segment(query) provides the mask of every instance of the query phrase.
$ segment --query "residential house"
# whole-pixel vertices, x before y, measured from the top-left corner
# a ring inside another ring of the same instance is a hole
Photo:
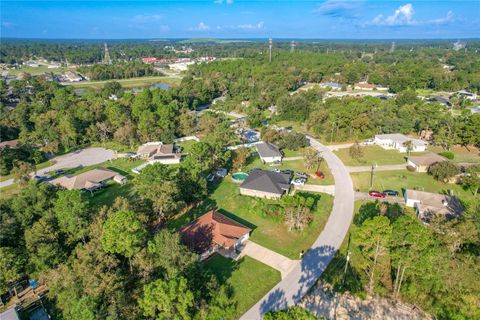
[[[421,140],[413,138],[408,137],[402,134],[395,133],[393,134],[385,134],[375,135],[374,142],[378,145],[385,149],[395,149],[401,152],[406,152],[408,151],[405,145],[404,145],[406,141],[412,141],[412,148],[411,152],[421,152],[426,150],[427,143]]]
[[[464,98],[469,100],[474,101],[477,99],[477,94],[470,92],[469,92],[465,90],[462,90],[457,92],[459,96],[464,97]]]
[[[427,100],[427,101],[432,102],[436,102],[445,106],[448,108],[450,108],[452,106],[448,98],[442,97],[432,97]]]
[[[425,155],[419,156],[412,156],[408,157],[407,164],[407,165],[412,167],[415,168],[416,172],[427,172],[429,167],[434,164],[438,162],[448,161],[449,160],[444,157],[434,153],[430,153]]]
[[[243,182],[240,186],[240,194],[242,195],[265,198],[272,199],[280,199],[284,194],[288,194],[290,190],[290,186],[291,176],[284,173],[258,169],[250,172],[248,177]]]
[[[214,253],[218,253],[224,256],[233,258],[237,256],[237,251],[241,246],[249,237],[251,229],[229,218],[224,215],[212,210],[208,212],[192,222],[182,227],[180,231],[182,242],[200,254],[200,260],[204,260]]]
[[[83,80],[83,78],[79,75],[73,72],[66,72],[64,76],[68,81],[73,82],[78,82]]]
[[[122,184],[126,182],[127,178],[114,171],[104,168],[97,168],[92,170],[85,172],[75,176],[73,175],[68,175],[57,178],[51,181],[52,184],[57,185],[63,188],[70,190],[79,190],[88,191],[92,192],[102,188],[108,180],[113,180],[118,183]]]
[[[258,144],[257,143],[256,148],[258,153],[263,163],[267,163],[280,162],[282,161],[283,156],[278,147],[275,145],[271,143],[267,142],[263,142]]]
[[[343,85],[337,82],[329,81],[320,84],[320,87],[325,89],[330,88],[332,89],[330,90],[341,90],[342,86]]]
[[[365,82],[360,82],[355,84],[354,85],[354,89],[357,90],[365,90],[369,91],[376,90],[376,86],[373,84],[372,84]]]
[[[143,159],[148,160],[149,163],[154,163],[158,162],[164,164],[175,164],[180,163],[181,159],[181,154],[176,151],[173,144],[164,144],[161,142],[150,142],[140,146],[137,151],[137,155]]]
[[[404,195],[406,206],[415,208],[416,212],[418,218],[427,223],[431,220],[433,216],[440,215],[448,219],[450,219],[458,216],[462,213],[464,209],[459,200],[454,196],[440,194],[408,189],[406,189]]]

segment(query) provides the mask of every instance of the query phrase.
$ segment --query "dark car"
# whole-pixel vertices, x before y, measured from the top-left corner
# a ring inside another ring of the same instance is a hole
[[[384,195],[393,196],[398,196],[399,194],[399,192],[394,190],[392,190],[386,189],[388,190],[384,190],[383,193]]]
[[[293,175],[294,172],[292,170],[286,169],[288,170],[281,170],[282,173],[290,175]]]
[[[66,170],[60,169],[61,170],[56,170],[55,173],[56,175],[60,175],[66,173]]]
[[[381,192],[377,191],[371,191],[367,194],[369,194],[369,196],[380,198],[385,198],[385,194]]]
[[[34,175],[32,178],[37,181],[39,182],[43,182],[48,180],[48,177],[44,176],[42,176]]]

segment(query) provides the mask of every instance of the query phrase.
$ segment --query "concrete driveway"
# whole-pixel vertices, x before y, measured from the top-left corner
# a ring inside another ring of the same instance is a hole
[[[49,167],[38,170],[36,174],[40,176],[45,174],[49,172],[61,169],[78,167],[80,165],[84,166],[88,166],[98,164],[116,158],[115,152],[113,150],[102,148],[89,148],[83,149],[51,159],[57,163]],[[9,179],[2,182],[0,182],[0,188],[13,184],[13,179]]]
[[[335,185],[320,185],[306,184],[304,185],[294,185],[294,190],[312,192],[327,193],[325,194],[335,195]]]
[[[263,314],[269,311],[285,309],[298,303],[322,274],[341,245],[347,233],[353,218],[355,196],[354,198],[353,184],[348,171],[340,159],[327,147],[321,144],[313,138],[308,137],[311,146],[321,152],[334,177],[335,183],[335,196],[332,211],[326,224],[324,229],[300,261],[286,277],[274,287],[240,318],[242,320],[250,320],[261,319]]]
[[[281,272],[281,278],[284,279],[286,275],[292,271],[294,267],[300,263],[300,260],[292,260],[271,250],[264,247],[252,241],[248,240],[245,245],[241,252],[240,257],[248,256],[265,264]]]

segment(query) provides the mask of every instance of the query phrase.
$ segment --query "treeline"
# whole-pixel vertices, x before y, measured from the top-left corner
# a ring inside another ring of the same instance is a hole
[[[346,274],[344,274],[347,253],[343,250],[337,254],[324,275],[326,280],[334,285],[337,290],[347,291],[360,295],[371,295],[378,294],[401,300],[420,307],[440,319],[475,319],[480,317],[480,283],[478,278],[480,262],[478,253],[480,248],[479,225],[480,208],[478,203],[468,208],[461,217],[449,220],[439,217],[426,226],[411,212],[404,212],[399,205],[370,202],[362,205],[354,219],[350,235],[349,246],[350,258]]]
[[[161,75],[161,73],[155,70],[152,65],[139,62],[129,62],[127,63],[117,63],[109,65],[101,64],[97,64],[90,66],[83,66],[78,68],[77,71],[92,80],[103,80],[122,79],[147,76]]]

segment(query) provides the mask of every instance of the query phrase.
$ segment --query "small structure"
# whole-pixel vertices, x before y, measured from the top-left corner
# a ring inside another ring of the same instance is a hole
[[[402,134],[398,133],[393,134],[385,134],[375,135],[374,143],[378,145],[385,149],[395,149],[401,152],[406,152],[408,151],[405,145],[404,146],[405,142],[410,141],[412,142],[412,152],[421,152],[426,150],[427,143],[423,141],[418,139],[408,137]]]
[[[415,190],[406,189],[404,195],[406,206],[415,208],[418,219],[419,217],[423,222],[427,223],[431,220],[433,216],[440,215],[448,219],[456,217],[460,215],[464,209],[459,200],[455,196],[445,195]]]
[[[470,92],[469,92],[465,90],[462,90],[457,92],[459,96],[463,97],[464,98],[469,100],[474,101],[477,99],[477,94]]]
[[[337,82],[329,81],[320,84],[320,87],[325,89],[330,88],[332,89],[330,90],[341,90],[342,86],[343,85]]]
[[[361,82],[354,84],[354,89],[357,90],[364,90],[371,91],[376,89],[376,86],[372,84],[365,82]]]
[[[173,144],[164,144],[161,142],[150,142],[140,146],[137,151],[137,155],[143,159],[148,160],[149,163],[154,163],[158,162],[164,164],[173,164],[180,163],[181,159],[181,154],[175,151]]]
[[[415,168],[416,172],[427,172],[429,167],[434,164],[438,162],[448,161],[447,160],[447,159],[437,154],[433,153],[431,153],[421,156],[414,156],[408,157],[407,164],[408,165],[414,168]]]
[[[64,75],[67,80],[71,82],[78,82],[83,80],[83,78],[79,75],[73,72],[68,72]]]
[[[79,190],[88,191],[92,192],[102,188],[107,181],[112,180],[122,184],[126,182],[127,178],[121,175],[114,171],[104,168],[97,168],[92,170],[85,172],[75,176],[71,175],[67,175],[53,180],[50,182],[53,184],[69,190]]]
[[[257,143],[256,148],[258,153],[263,163],[267,163],[280,162],[282,161],[283,156],[278,147],[275,145],[271,143],[265,142],[263,142],[258,144]]]
[[[240,186],[240,194],[242,195],[265,198],[272,199],[278,199],[290,191],[290,187],[291,175],[283,173],[258,169],[250,172],[248,176]]]
[[[427,100],[429,102],[436,102],[445,106],[448,108],[452,107],[451,106],[451,104],[448,98],[442,97],[432,97]]]
[[[249,237],[251,229],[213,210],[208,212],[192,222],[184,226],[180,230],[182,240],[185,244],[200,254],[200,260],[204,260],[215,252],[227,257],[235,258],[237,254],[237,250]]]
[[[476,114],[480,113],[480,106],[478,106],[470,109],[472,114]]]
[[[12,148],[17,148],[19,141],[20,140],[17,139],[13,140],[9,140],[0,142],[0,149],[7,147],[14,149]]]

